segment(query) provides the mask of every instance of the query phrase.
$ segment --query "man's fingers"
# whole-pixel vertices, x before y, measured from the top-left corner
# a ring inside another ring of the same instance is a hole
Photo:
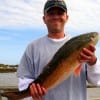
[[[84,48],[83,47],[83,51],[82,51],[84,55],[89,56],[93,56],[94,52],[89,50],[90,49]]]
[[[42,88],[41,88],[39,84],[35,85],[37,86],[37,89],[40,96],[44,95],[43,94]]]
[[[95,64],[96,60],[96,57],[94,53],[96,49],[95,50],[95,46],[91,44],[88,48],[83,48],[83,49],[78,58],[79,60],[79,62],[83,63],[81,62],[86,62],[91,65]]]
[[[79,59],[82,60],[90,60],[91,55],[90,57],[91,54],[83,51],[83,52],[80,53]]]
[[[92,44],[89,45],[89,50],[92,52],[94,52],[96,49],[94,45]]]
[[[38,84],[37,85],[38,92],[41,96],[44,95],[45,95],[47,91],[46,90],[46,89]]]
[[[30,87],[32,97],[36,100],[41,100],[41,97],[38,92],[37,86],[33,83]]]
[[[44,96],[47,92],[47,90],[43,87],[42,86],[43,94]]]
[[[46,94],[47,90],[43,87],[38,84],[36,84],[32,83],[30,86],[30,91],[32,96],[34,100],[41,100],[42,96]]]

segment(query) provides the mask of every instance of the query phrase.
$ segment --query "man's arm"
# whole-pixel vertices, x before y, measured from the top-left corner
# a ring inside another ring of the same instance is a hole
[[[95,85],[100,86],[100,62],[98,58],[97,60],[97,57],[95,55],[95,50],[96,50],[94,45],[91,44],[88,48],[83,48],[82,52],[80,53],[79,58],[78,58],[81,63],[86,62],[87,64],[87,78],[89,82]]]
[[[22,91],[28,88],[30,83],[31,83],[35,80],[27,78],[18,78],[18,82],[19,80],[18,85],[19,91]]]
[[[87,65],[87,72],[88,82],[89,82],[97,86],[100,86],[100,60],[98,58],[96,64],[92,65],[93,66]]]

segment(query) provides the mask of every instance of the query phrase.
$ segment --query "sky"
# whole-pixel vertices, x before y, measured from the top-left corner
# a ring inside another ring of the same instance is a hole
[[[43,15],[43,8],[46,0],[0,0],[0,63],[5,64],[19,64],[20,62],[20,60],[28,44],[32,41],[38,38],[47,34],[47,29],[42,19]],[[65,1],[67,5],[69,18],[68,22],[65,27],[65,33],[68,33],[72,35],[73,36],[89,32],[95,32],[93,31],[100,33],[100,0],[65,0]],[[100,41],[99,41],[96,47],[96,52],[95,52],[97,57],[100,58]]]

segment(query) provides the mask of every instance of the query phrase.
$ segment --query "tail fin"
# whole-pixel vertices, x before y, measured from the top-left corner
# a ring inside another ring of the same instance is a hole
[[[23,91],[18,91],[18,90],[14,92],[5,92],[1,93],[1,96],[5,97],[11,100],[18,100],[31,96],[30,91],[29,93],[29,89],[27,89]]]

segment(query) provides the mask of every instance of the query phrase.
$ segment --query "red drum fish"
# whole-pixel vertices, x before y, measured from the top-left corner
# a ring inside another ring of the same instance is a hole
[[[78,36],[74,37],[65,43],[55,54],[49,63],[45,66],[43,70],[40,74],[35,80],[34,83],[38,83],[42,86],[47,89],[50,89],[56,86],[62,82],[63,80],[67,79],[70,74],[73,73],[76,75],[78,75],[81,69],[80,64],[80,63],[77,58],[84,47],[88,47],[91,44],[97,45],[95,44],[98,42],[99,38],[99,34],[96,32],[89,32],[91,33],[82,34]],[[2,95],[5,95],[11,98],[11,100],[18,100],[22,98],[24,98],[30,96],[31,96],[29,89],[28,87],[26,90],[19,92],[21,91],[13,92],[5,93],[5,94],[3,93]]]

